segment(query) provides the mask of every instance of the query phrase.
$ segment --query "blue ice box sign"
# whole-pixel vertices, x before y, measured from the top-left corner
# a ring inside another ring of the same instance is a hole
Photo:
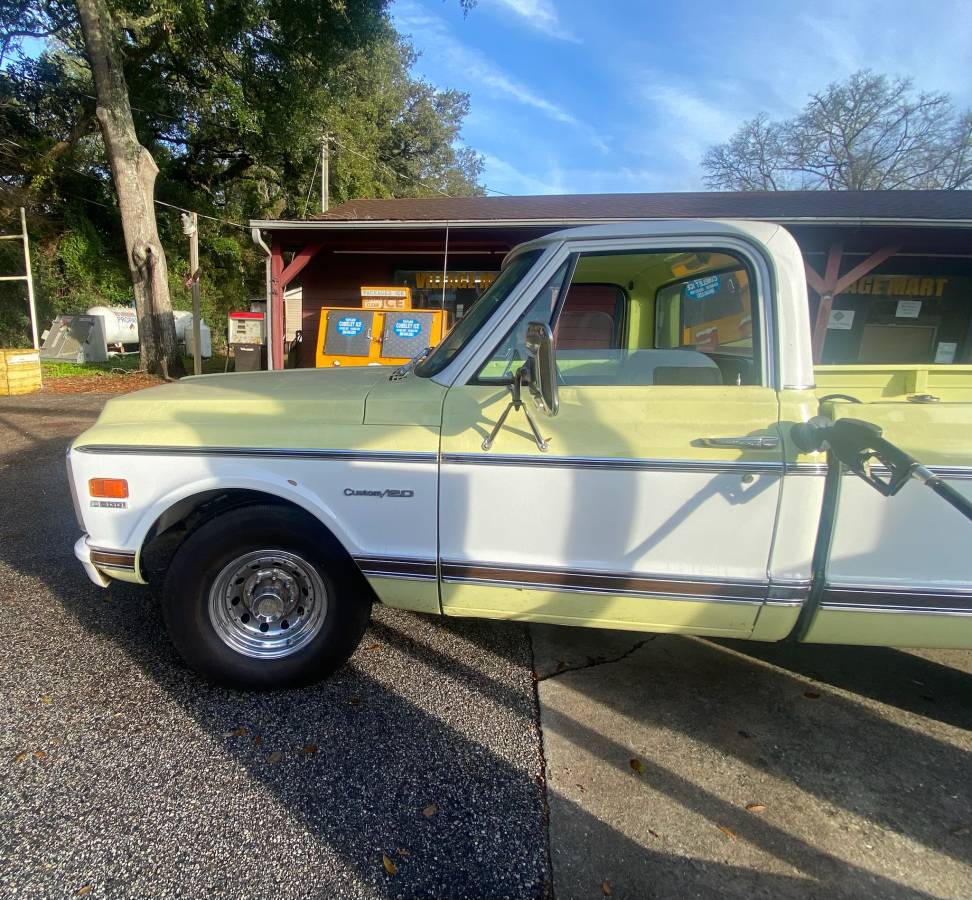
[[[685,293],[686,297],[696,300],[701,300],[714,295],[719,292],[721,285],[721,279],[719,275],[713,275],[687,282],[685,286]]]
[[[410,339],[417,337],[422,331],[422,323],[412,318],[402,318],[395,322],[392,329],[399,338]]]
[[[336,328],[341,335],[348,337],[352,337],[359,334],[362,331],[364,324],[362,320],[353,316],[348,316],[339,320],[336,324]]]

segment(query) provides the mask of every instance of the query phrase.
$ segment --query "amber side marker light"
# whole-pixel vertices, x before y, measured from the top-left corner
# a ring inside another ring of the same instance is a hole
[[[126,479],[110,478],[95,478],[89,480],[89,492],[90,496],[95,497],[118,499],[123,499],[128,498],[129,494],[128,483]]]

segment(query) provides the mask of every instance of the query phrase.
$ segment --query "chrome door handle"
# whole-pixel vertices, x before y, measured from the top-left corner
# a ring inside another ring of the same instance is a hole
[[[779,438],[775,436],[743,436],[739,437],[713,437],[700,439],[701,445],[706,447],[721,448],[754,449],[761,450],[776,449],[779,445]]]

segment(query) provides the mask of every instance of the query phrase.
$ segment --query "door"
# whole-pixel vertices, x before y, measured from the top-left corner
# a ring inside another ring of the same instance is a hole
[[[767,574],[783,468],[778,429],[778,407],[764,333],[766,280],[757,257],[735,249],[649,244],[569,253],[553,277],[530,299],[514,327],[483,354],[470,377],[448,390],[443,411],[440,506],[440,557],[443,612],[619,628],[733,636],[749,635],[768,590]],[[557,416],[536,420],[548,448],[540,449],[523,410],[513,410],[492,439],[489,435],[509,402],[508,380],[525,358],[524,335],[529,321],[550,322],[557,342],[560,406]]]

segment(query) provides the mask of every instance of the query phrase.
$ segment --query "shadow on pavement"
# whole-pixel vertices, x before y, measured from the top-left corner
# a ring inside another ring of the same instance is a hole
[[[476,621],[446,622],[382,610],[351,664],[326,683],[303,690],[251,696],[204,684],[179,663],[165,638],[159,612],[144,591],[117,585],[108,598],[87,582],[71,552],[76,529],[62,464],[70,416],[65,414],[58,436],[33,437],[30,449],[0,458],[4,475],[1,502],[18,513],[0,522],[0,563],[35,586],[43,586],[78,625],[93,651],[79,647],[71,661],[71,682],[61,686],[83,706],[88,695],[100,702],[173,705],[189,717],[193,737],[217,748],[213,767],[226,758],[322,847],[335,864],[307,889],[333,890],[344,872],[366,896],[511,897],[543,896],[550,888],[544,835],[545,797],[534,754],[539,753],[527,638],[521,626]],[[969,859],[968,846],[950,843],[937,818],[919,811],[903,820],[895,797],[879,797],[886,784],[874,771],[893,766],[906,784],[921,765],[926,779],[950,781],[967,768],[967,756],[958,749],[884,721],[838,697],[828,697],[854,736],[838,758],[819,758],[818,719],[756,707],[756,684],[770,679],[775,696],[804,690],[800,682],[714,645],[683,641],[696,647],[690,664],[676,665],[659,655],[652,692],[663,701],[647,705],[632,696],[631,715],[663,713],[666,727],[680,728],[732,755],[747,756],[836,805],[854,803],[863,790],[882,822],[943,853]],[[807,896],[809,884],[827,896],[925,896],[817,849],[768,822],[753,818],[676,772],[678,760],[646,760],[647,776],[656,789],[713,822],[732,822],[740,837],[794,867],[801,875],[764,874],[726,862],[701,861],[647,849],[575,805],[571,811],[607,858],[636,859],[646,872],[678,870],[679,894]],[[618,767],[627,766],[630,750],[561,712],[553,719],[558,732]],[[221,774],[214,771],[207,794],[192,797],[173,782],[175,802],[240,812]],[[13,671],[21,678],[57,679],[60,669],[38,673],[23,670],[33,659],[25,656]],[[753,734],[755,751],[741,749],[735,736],[743,728]],[[192,844],[183,847],[187,860],[212,849]],[[147,688],[128,680],[132,667],[150,680]],[[397,875],[383,870],[382,853],[396,861]],[[207,886],[179,883],[179,870],[169,874],[184,891]],[[252,822],[256,846],[262,845],[261,822]],[[617,705],[617,696],[606,694],[593,700]],[[272,853],[300,852],[285,843]],[[235,867],[219,850],[220,866]],[[109,763],[99,778],[113,778]],[[28,848],[43,857],[44,847]]]

